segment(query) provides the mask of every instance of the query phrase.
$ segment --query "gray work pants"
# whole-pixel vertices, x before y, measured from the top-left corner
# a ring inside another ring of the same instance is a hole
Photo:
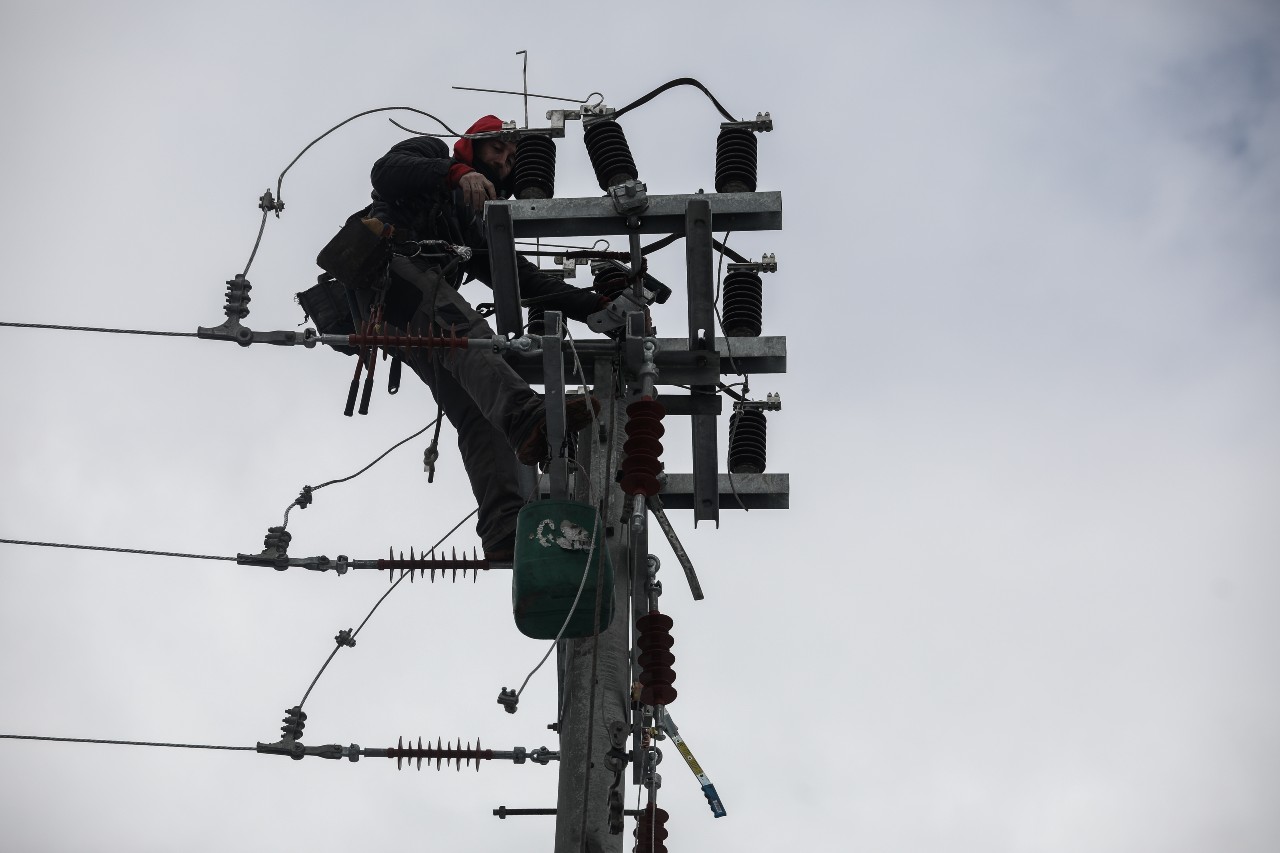
[[[513,451],[544,417],[543,401],[499,354],[484,346],[458,350],[409,349],[401,352],[402,358],[430,388],[438,404],[457,432],[459,451],[478,506],[477,532],[487,552],[511,547],[518,513],[525,501],[517,486],[518,462]],[[391,274],[419,288],[425,296],[407,331],[416,335],[427,335],[429,328],[475,339],[491,339],[494,333],[482,317],[431,266],[401,256],[392,257]]]

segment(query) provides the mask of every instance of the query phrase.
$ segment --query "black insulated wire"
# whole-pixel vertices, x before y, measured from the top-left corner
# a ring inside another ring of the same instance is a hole
[[[420,109],[404,106],[389,106],[366,110],[351,116],[335,125],[311,141],[291,160],[278,177],[276,191],[276,198],[272,206],[264,206],[262,219],[251,254],[242,274],[247,276],[260,245],[265,228],[268,212],[274,209],[278,217],[283,208],[282,187],[284,177],[293,166],[316,144],[335,131],[360,117],[380,112],[403,110],[427,117],[437,122],[454,136],[459,135],[441,119]],[[393,122],[403,129],[407,129],[397,123]]]
[[[402,582],[407,577],[413,577],[413,571],[403,574],[382,594],[361,623],[349,637],[350,645],[354,646],[354,641],[382,603]],[[344,647],[344,643],[338,642],[329,654],[305,692],[303,697],[296,707],[299,712],[337,652]],[[478,508],[469,513],[456,524],[435,543],[426,553],[432,553],[467,521],[478,513]]]
[[[638,99],[615,111],[613,117],[618,118],[631,110],[647,103],[659,94],[675,87],[685,85],[692,86],[703,92],[728,123],[737,120],[727,111],[704,85],[694,78],[684,77],[671,80]]]

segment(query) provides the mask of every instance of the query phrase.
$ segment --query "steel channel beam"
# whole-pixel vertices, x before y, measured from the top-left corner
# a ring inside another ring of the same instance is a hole
[[[706,198],[695,197],[688,200],[685,221],[688,315],[688,348],[693,353],[710,353],[715,351],[714,276],[712,233],[712,206]],[[694,413],[691,417],[694,506],[695,527],[701,520],[719,522],[719,505],[716,499],[716,479],[718,470],[717,417]],[[691,385],[692,393],[713,393],[717,390],[714,383]],[[726,223],[725,230],[733,230]]]
[[[749,509],[789,509],[789,473],[733,474],[731,485],[729,473],[721,473],[718,478],[719,508],[732,510],[741,509],[740,501]],[[687,510],[693,508],[693,475],[688,473],[667,474],[667,484],[659,494],[665,510]],[[549,498],[550,494],[544,482],[541,493],[543,499]]]
[[[521,309],[517,261],[511,209],[505,203],[487,202],[484,211],[486,236],[489,249],[490,265],[497,331],[504,335],[521,335],[524,326],[523,313]]]
[[[652,195],[635,232],[641,234],[684,234],[686,207],[692,201],[707,201],[719,229],[735,232],[782,229],[782,201],[780,191],[749,193]],[[486,212],[500,206],[509,208],[515,238],[546,237],[601,236],[628,234],[625,217],[619,216],[610,198],[563,198],[539,200],[516,200],[486,203]]]
[[[789,473],[733,474],[721,473],[718,477],[718,504],[721,509],[740,509],[743,504],[749,509],[789,509]],[[660,494],[664,507],[669,510],[695,508],[693,474],[668,474],[667,482]]]
[[[748,376],[785,373],[787,365],[787,344],[784,335],[755,338],[732,338],[727,345],[724,338],[716,338],[716,351],[709,355],[701,351],[691,351],[687,339],[660,338],[655,360],[660,372],[658,386],[676,384],[714,384],[720,376],[734,374],[733,364]],[[574,344],[585,371],[589,373],[597,359],[612,360],[616,345],[610,341],[580,340]],[[506,356],[509,363],[529,383],[541,383],[542,369],[541,360],[539,356],[512,353]],[[572,358],[566,358],[566,371],[573,371]],[[734,358],[732,365],[727,357],[730,352]],[[570,382],[581,382],[574,376]]]

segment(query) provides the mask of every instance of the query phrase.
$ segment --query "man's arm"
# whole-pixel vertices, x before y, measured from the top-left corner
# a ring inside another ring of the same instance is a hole
[[[374,191],[381,199],[391,202],[433,194],[449,186],[450,171],[455,164],[445,143],[436,137],[416,137],[397,144],[375,163],[371,171],[371,181]]]
[[[534,304],[547,309],[561,311],[571,319],[585,322],[587,317],[609,302],[591,289],[574,287],[560,278],[541,271],[529,261],[517,255],[517,274],[522,300],[537,300]],[[487,251],[479,252],[467,268],[468,272],[479,280],[492,287],[489,257]]]

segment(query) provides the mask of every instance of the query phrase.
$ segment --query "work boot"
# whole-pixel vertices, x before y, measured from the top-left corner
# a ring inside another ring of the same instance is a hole
[[[565,408],[567,433],[574,434],[591,422],[594,415],[600,412],[600,402],[593,396],[574,395],[567,398]],[[542,419],[538,422],[517,449],[517,458],[522,464],[531,465],[548,459],[549,451],[546,432],[547,425],[545,411]]]

